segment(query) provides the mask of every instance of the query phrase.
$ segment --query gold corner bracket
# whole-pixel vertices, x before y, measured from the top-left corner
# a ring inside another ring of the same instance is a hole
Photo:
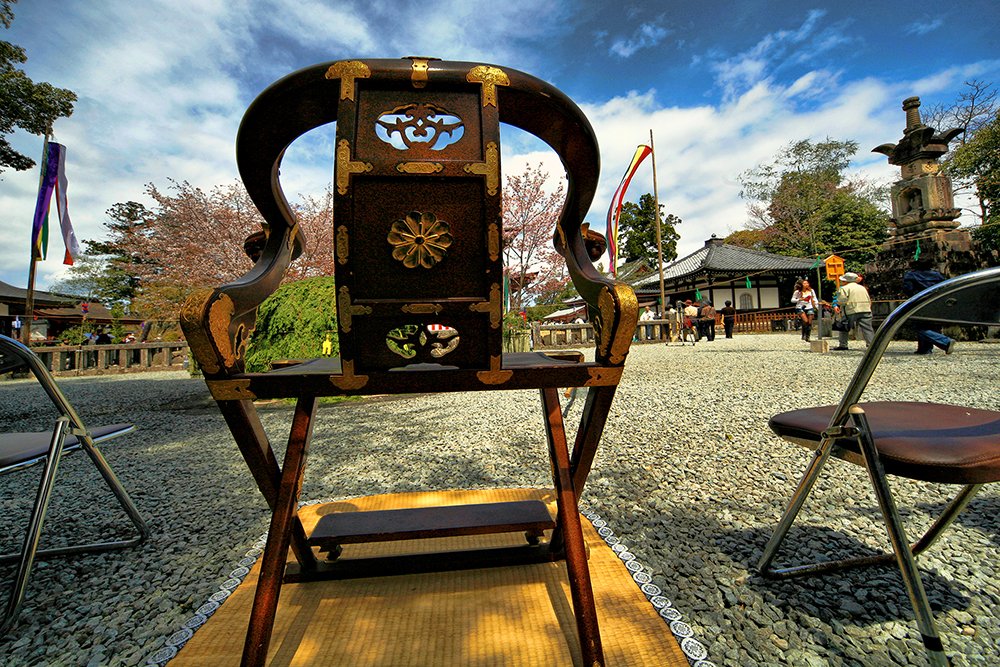
[[[467,75],[466,80],[471,83],[478,83],[482,84],[482,107],[490,106],[497,107],[497,101],[496,86],[501,85],[506,86],[510,86],[510,80],[507,74],[501,69],[496,67],[484,65],[478,65],[470,70]]]
[[[370,78],[371,71],[368,65],[363,61],[340,61],[333,64],[328,68],[325,74],[326,79],[340,79],[340,99],[354,101],[355,99],[355,79],[362,78]]]

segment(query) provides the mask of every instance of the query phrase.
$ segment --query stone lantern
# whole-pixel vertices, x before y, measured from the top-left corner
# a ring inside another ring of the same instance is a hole
[[[890,164],[900,166],[902,179],[894,184],[891,190],[892,220],[895,226],[893,233],[897,238],[924,236],[929,232],[954,230],[959,226],[956,220],[960,215],[960,209],[955,207],[950,179],[939,171],[938,158],[948,152],[948,143],[963,131],[959,127],[939,133],[936,129],[923,124],[919,112],[920,101],[918,97],[910,97],[903,101],[902,107],[906,114],[906,125],[903,138],[896,144],[887,143],[874,148],[873,152],[885,154]]]

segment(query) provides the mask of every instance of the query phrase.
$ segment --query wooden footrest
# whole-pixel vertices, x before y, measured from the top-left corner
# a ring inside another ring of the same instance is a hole
[[[533,537],[540,537],[544,531],[554,528],[555,524],[545,504],[537,500],[522,501],[337,513],[325,515],[318,522],[308,541],[310,545],[333,551],[343,544],[513,532],[524,531]]]

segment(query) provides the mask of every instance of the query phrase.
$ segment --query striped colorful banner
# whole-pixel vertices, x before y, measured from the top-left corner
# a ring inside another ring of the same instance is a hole
[[[618,222],[624,197],[631,180],[639,166],[648,155],[652,154],[652,147],[643,144],[637,147],[630,164],[612,198],[607,217],[607,239],[611,274],[616,276],[616,268],[618,252]]]
[[[64,264],[72,265],[74,258],[80,254],[80,247],[71,223],[68,211],[68,199],[66,194],[68,183],[65,172],[65,162],[66,148],[61,144],[45,140],[39,188],[32,224],[32,259],[45,259],[47,255],[48,235],[48,217],[53,193],[55,193],[61,231],[65,245]]]

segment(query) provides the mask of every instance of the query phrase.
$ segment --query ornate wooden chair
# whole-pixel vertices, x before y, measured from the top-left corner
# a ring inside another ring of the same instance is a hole
[[[97,445],[133,431],[134,425],[124,423],[88,428],[56,383],[42,362],[28,347],[16,340],[0,335],[0,373],[26,369],[33,375],[52,403],[58,416],[51,431],[0,433],[0,475],[16,472],[40,464],[45,464],[20,552],[0,555],[0,562],[18,562],[18,567],[0,626],[0,636],[14,625],[25,596],[34,559],[123,548],[140,544],[147,538],[150,530],[99,449]],[[45,516],[54,486],[61,455],[79,450],[85,451],[133,524],[136,534],[130,538],[109,540],[43,549],[38,549]]]
[[[293,73],[265,90],[246,111],[236,145],[241,177],[268,225],[266,244],[252,271],[233,283],[193,294],[182,310],[182,326],[213,394],[273,514],[244,652],[244,664],[263,664],[290,547],[298,564],[295,580],[387,572],[382,562],[366,566],[347,560],[319,564],[314,547],[336,553],[344,542],[525,530],[530,539],[524,546],[484,553],[453,553],[394,564],[389,571],[442,569],[566,559],[583,658],[587,665],[604,663],[577,507],[617,387],[639,313],[633,290],[606,278],[593,265],[580,227],[598,182],[599,156],[594,132],[578,107],[553,86],[519,71],[489,65],[409,58],[324,63]],[[297,501],[318,396],[524,389],[540,389],[558,507],[554,522],[540,501],[421,511],[376,512],[332,515],[307,536],[297,513]],[[518,127],[542,139],[557,152],[568,174],[568,195],[553,237],[577,289],[587,303],[598,336],[594,361],[584,362],[582,354],[502,353],[503,266],[500,149],[500,122]],[[259,304],[275,290],[304,241],[277,179],[284,149],[307,130],[335,121],[336,130],[334,239],[339,356],[279,365],[269,372],[246,373],[243,356]],[[256,413],[253,399],[295,397],[297,401],[284,465],[279,466]],[[590,388],[571,453],[567,447],[559,405],[558,387]],[[549,540],[536,539],[551,528]]]
[[[948,665],[916,564],[916,557],[926,550],[973,498],[983,484],[1000,481],[1000,411],[927,402],[893,401],[858,403],[889,342],[904,323],[923,320],[960,325],[997,325],[1000,321],[1000,266],[944,281],[921,292],[892,312],[880,327],[838,405],[794,410],[773,416],[768,425],[783,439],[816,450],[757,566],[762,575],[775,578],[822,573],[856,567],[897,562],[914,611],[921,637],[932,665]],[[830,455],[867,468],[893,551],[880,555],[844,559],[780,568],[772,567],[775,556]],[[919,540],[909,545],[886,475],[922,481],[962,486],[952,502]]]

